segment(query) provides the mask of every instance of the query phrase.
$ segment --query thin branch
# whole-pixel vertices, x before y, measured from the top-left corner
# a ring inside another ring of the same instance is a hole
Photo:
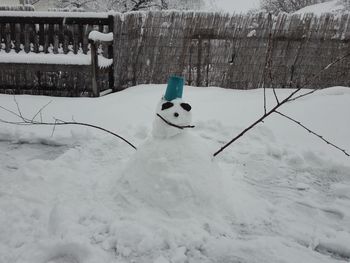
[[[348,53],[343,56],[338,58],[329,64],[325,67],[317,74],[312,76],[312,80],[313,80],[322,74],[322,73],[341,61],[350,56],[350,53]],[[316,92],[317,91],[324,89],[325,88],[316,88],[308,92],[295,97],[289,100],[292,101],[293,101],[303,97],[307,96]],[[307,81],[309,82],[303,85],[304,86],[306,86],[310,84],[310,81]]]
[[[84,126],[94,128],[108,133],[117,137],[125,142],[129,145],[136,150],[137,148],[130,142],[121,136],[104,128],[91,124],[72,121],[73,122],[68,122],[57,119],[56,118],[54,123],[50,122],[38,122],[34,120],[30,120],[30,119],[24,117],[21,113],[19,114],[4,107],[0,105],[0,108],[12,114],[21,119],[21,121],[19,122],[13,122],[0,119],[0,122],[17,125],[39,125],[50,126],[54,126],[54,128],[59,125],[73,125]],[[19,106],[17,102],[16,104],[18,105],[19,113],[20,111]]]
[[[53,100],[50,101],[39,109],[39,111],[33,116],[32,121],[34,121],[38,114],[39,115],[40,113],[40,117],[42,112],[50,103],[51,105],[52,101]],[[42,118],[41,116],[41,120],[42,122]]]
[[[291,73],[289,83],[289,88],[292,88],[294,76],[295,70],[295,66],[300,56],[300,54],[304,41],[301,41],[299,47],[297,51],[297,53],[294,59],[294,61],[291,67]]]
[[[55,124],[54,122],[53,129],[51,135],[51,137],[53,137],[55,130],[57,122],[56,118],[55,120]]]
[[[266,107],[267,102],[266,95],[266,75],[268,75],[270,83],[271,86],[273,82],[272,67],[272,61],[273,43],[272,24],[272,15],[270,12],[268,15],[268,23],[272,25],[270,25],[270,30],[268,40],[266,56],[265,60],[265,64],[263,74],[263,81],[264,101],[264,114],[266,114],[267,110],[267,105]],[[279,100],[276,92],[274,86],[273,88],[273,92],[277,103],[279,103]]]
[[[349,153],[344,149],[341,148],[332,143],[328,140],[324,138],[324,137],[320,135],[308,128],[300,122],[278,111],[276,111],[274,112],[284,117],[300,126],[306,130],[310,133],[314,135],[329,145],[330,145],[335,148],[343,152],[346,156],[350,157]]]
[[[1,119],[0,118],[0,122],[3,123],[7,124],[20,125],[24,125],[22,126],[30,125],[28,123],[24,122],[19,122],[9,121]]]
[[[279,99],[276,92],[275,88],[271,88],[273,89],[273,93],[275,97],[277,104],[279,103]]]
[[[266,94],[266,90],[265,83],[263,83],[264,98],[264,114],[266,114],[267,110],[266,104],[267,104]]]
[[[17,115],[19,114],[15,112],[4,107],[0,105],[0,108],[8,112],[9,113],[10,113],[22,119],[23,118],[19,115]]]
[[[16,97],[17,96],[13,95],[13,98],[17,107],[18,113],[21,118],[23,118],[23,116],[20,109],[19,105],[16,99]]]
[[[294,97],[303,87],[309,83],[314,79],[320,76],[323,72],[327,70],[331,67],[343,60],[347,57],[350,56],[350,53],[347,53],[347,54],[335,60],[331,63],[322,69],[322,70],[315,74],[310,78],[308,80],[305,84],[300,86],[296,89],[282,101],[276,104],[276,106],[266,113],[256,121],[227,143],[216,152],[212,155],[215,157],[234,142],[241,137],[247,132],[253,128],[258,124],[273,113],[277,111],[280,107],[286,103],[296,99],[301,98],[301,96],[295,97]],[[304,96],[308,95],[314,92],[315,91],[311,92],[307,93],[309,94],[304,94]]]

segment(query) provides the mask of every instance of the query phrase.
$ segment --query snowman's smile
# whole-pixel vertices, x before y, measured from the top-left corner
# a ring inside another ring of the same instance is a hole
[[[196,126],[190,125],[184,125],[186,126],[177,125],[169,121],[164,118],[158,113],[157,112],[157,116],[167,124],[170,126],[180,129],[190,128],[194,128]],[[179,115],[178,113],[174,113],[174,116],[177,117],[179,116],[175,116],[175,114]]]

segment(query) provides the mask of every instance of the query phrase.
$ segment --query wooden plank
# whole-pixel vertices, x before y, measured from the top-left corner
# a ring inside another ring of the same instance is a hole
[[[4,35],[4,25],[0,23],[0,51],[1,53],[2,46]],[[1,86],[1,82],[0,84]]]
[[[114,63],[110,66],[109,71],[108,80],[109,84],[108,88],[113,90],[113,91],[115,90],[114,75]],[[114,18],[111,14],[108,18],[109,22],[108,28],[108,32],[112,32],[114,35]],[[108,46],[108,55],[107,57],[111,59],[114,59],[114,51],[113,47],[114,41]]]
[[[49,53],[50,42],[49,25],[47,24],[45,24],[44,29],[44,35],[43,52],[45,53]]]
[[[97,83],[98,75],[98,56],[96,47],[95,43],[91,41],[90,43],[91,49],[91,85],[94,98],[95,97],[99,97],[99,91]]]
[[[24,37],[24,50],[27,54],[28,53],[30,52],[30,48],[31,44],[30,37],[32,32],[31,25],[27,24],[21,24],[21,28],[24,30],[22,30]]]
[[[14,48],[16,52],[17,53],[21,51],[21,29],[20,24],[11,24],[11,31],[15,30],[14,31],[14,38],[12,38],[14,41]]]
[[[8,54],[12,48],[11,33],[11,29],[10,24],[6,24],[5,27],[4,34],[5,32],[5,50]]]
[[[64,54],[68,54],[69,52],[70,36],[71,32],[69,30],[67,25],[64,25],[63,28],[63,50]]]
[[[40,49],[40,26],[35,24],[33,24],[33,50],[35,53],[39,53]]]
[[[49,24],[47,29],[48,31],[47,30],[48,38],[48,47],[50,48],[50,52],[53,48],[54,44],[54,36],[55,34],[54,29],[55,25],[53,24]]]
[[[58,54],[59,52],[60,44],[60,40],[59,25],[54,25],[53,32],[54,30],[53,35],[53,52],[54,54]]]
[[[39,23],[39,45],[43,47],[45,44],[45,24],[41,23]]]
[[[80,44],[79,39],[80,41],[79,25],[72,25],[73,35],[72,33],[73,39],[73,50],[74,54],[77,54],[79,50],[79,42]]]

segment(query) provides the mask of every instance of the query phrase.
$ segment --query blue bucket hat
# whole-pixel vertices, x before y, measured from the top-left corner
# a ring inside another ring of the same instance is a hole
[[[164,97],[165,100],[170,101],[171,101],[178,98],[182,98],[184,82],[184,78],[179,76],[175,76],[175,75],[169,78],[166,91]]]

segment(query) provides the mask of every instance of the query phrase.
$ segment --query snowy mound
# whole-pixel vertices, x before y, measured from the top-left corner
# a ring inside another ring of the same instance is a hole
[[[243,262],[247,263],[282,262],[333,263],[348,262],[350,257],[350,171],[349,158],[299,127],[278,115],[273,115],[252,130],[212,161],[210,156],[230,139],[262,115],[262,90],[234,90],[215,88],[186,87],[186,95],[193,108],[193,129],[188,129],[166,139],[147,136],[153,132],[154,108],[166,85],[143,85],[99,98],[50,98],[43,96],[15,96],[22,113],[31,118],[49,101],[54,100],[42,113],[43,120],[52,121],[52,116],[64,120],[75,120],[99,125],[124,136],[137,146],[138,151],[113,136],[83,127],[68,126],[56,127],[53,135],[52,127],[0,125],[0,263],[108,263],[117,262],[182,263]],[[350,123],[346,118],[350,113],[350,88],[335,87],[321,90],[285,106],[283,111],[345,149],[350,150]],[[16,112],[17,108],[12,95],[0,95],[0,105]],[[267,90],[267,101],[270,108],[276,99],[272,90]],[[10,112],[0,111],[0,119],[17,120]],[[278,98],[285,98],[293,90],[277,89]],[[228,201],[220,201],[226,194]],[[229,203],[230,211],[223,211]]]
[[[342,0],[333,0],[326,2],[307,6],[295,12],[294,14],[314,13],[314,14],[319,15],[323,14],[324,13],[342,13],[346,12],[346,9]]]
[[[128,197],[135,197],[144,202],[149,206],[158,208],[166,211],[170,214],[185,214],[191,211],[196,210],[205,213],[208,209],[213,210],[225,200],[222,185],[222,175],[220,169],[216,163],[211,160],[211,154],[205,146],[205,141],[189,133],[185,133],[166,139],[150,139],[140,147],[129,163],[123,174],[121,187],[120,191],[124,192]]]

